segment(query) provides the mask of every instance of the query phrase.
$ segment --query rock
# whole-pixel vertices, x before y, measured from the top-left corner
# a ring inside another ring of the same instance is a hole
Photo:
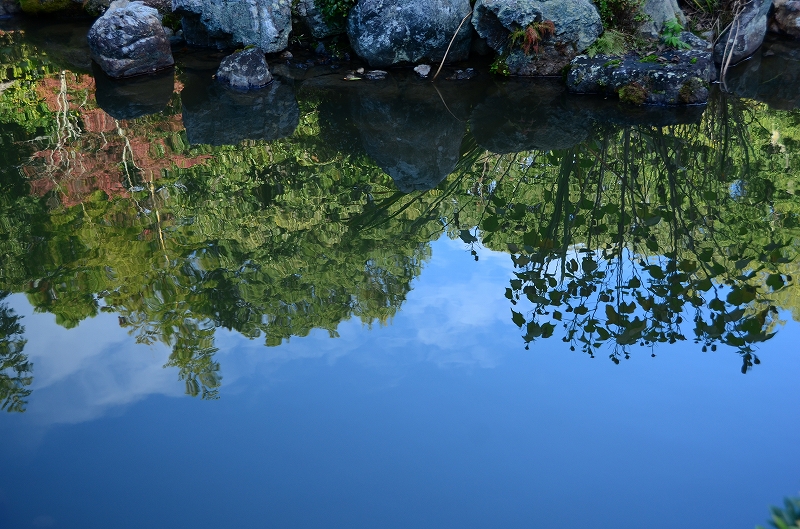
[[[100,16],[105,13],[113,0],[86,0],[83,4],[84,10],[89,14],[93,16]],[[166,15],[172,13],[172,4],[171,0],[141,0],[144,4],[157,10],[162,15]]]
[[[800,38],[800,0],[773,0],[772,4],[773,8],[768,27],[771,32],[782,34],[795,38]]]
[[[364,73],[363,75],[366,79],[375,81],[376,80],[383,80],[388,76],[388,72],[381,70],[372,70]]]
[[[183,16],[182,21],[185,39],[190,44],[200,46],[223,48],[252,45],[259,47],[265,53],[280,52],[286,48],[291,30],[291,0],[172,0],[173,10]]]
[[[604,30],[596,7],[588,0],[530,0],[523,2],[515,0],[477,0],[472,22],[479,36],[485,39],[488,45],[497,52],[508,67],[509,73],[513,75],[557,75],[574,57],[588,48]],[[541,38],[526,52],[522,47],[523,36],[512,48],[511,36],[513,31],[523,30],[527,28],[536,31]]]
[[[415,64],[423,61],[440,62],[458,26],[471,10],[469,0],[405,0],[401,2],[394,0],[361,0],[349,13],[347,31],[351,45],[356,53],[373,67],[383,67],[395,64],[411,63]],[[466,21],[462,26],[447,56],[448,61],[464,60],[469,56],[472,30]]]
[[[457,70],[451,75],[446,78],[448,80],[453,80],[457,81],[464,80],[468,80],[472,79],[477,76],[477,72],[472,68],[468,68],[465,70]]]
[[[317,5],[316,0],[299,0],[293,6],[293,11],[295,15],[311,36],[317,39],[325,38],[346,33],[346,28],[344,21],[337,23],[331,23],[326,19]]]
[[[666,51],[659,56],[653,55],[641,57],[633,53],[620,57],[598,55],[593,58],[581,55],[572,61],[567,77],[567,87],[572,93],[591,94],[617,94],[622,101],[635,104],[679,105],[706,103],[708,96],[708,86],[712,73],[711,53],[697,50]]]
[[[252,48],[237,52],[223,59],[216,74],[218,80],[235,88],[244,90],[263,87],[270,83],[273,79],[263,52],[257,48]]]
[[[169,103],[174,91],[174,68],[154,74],[125,79],[113,79],[104,74],[96,64],[93,69],[96,87],[96,99],[98,106],[115,119],[124,120],[134,119],[147,115],[158,113],[165,109]]]
[[[299,108],[292,87],[277,80],[261,90],[245,91],[234,90],[219,83],[210,83],[206,80],[191,76],[187,81],[181,96],[183,107],[183,119],[188,141],[192,144],[235,145],[244,140],[273,140],[289,136],[293,133],[299,122]]]
[[[745,59],[754,53],[762,43],[767,29],[767,15],[772,4],[772,0],[752,0],[744,4],[741,14],[734,21],[729,28],[722,33],[714,48],[713,56],[714,62],[721,65],[724,61],[735,64]]]
[[[21,8],[19,4],[16,0],[0,0],[0,18],[3,18],[17,15],[22,12]]]
[[[569,148],[585,140],[589,134],[589,123],[584,114],[567,111],[564,105],[564,96],[565,90],[561,82],[543,80],[533,83],[529,80],[519,79],[510,79],[497,84],[484,102],[476,106],[470,119],[470,128],[476,141],[481,147],[498,154],[527,151],[533,149],[546,151]]]
[[[164,32],[160,16],[156,10],[137,1],[120,0],[111,4],[104,15],[96,20],[89,31],[87,37],[92,58],[110,77],[119,78],[151,73],[173,66],[174,62],[169,41]]]
[[[682,42],[688,45],[692,49],[710,52],[712,49],[712,43],[708,40],[699,37],[688,31],[684,31],[680,34],[679,38]]]
[[[677,0],[645,0],[641,9],[648,19],[640,27],[639,31],[641,35],[652,38],[658,38],[661,34],[664,28],[665,23],[671,20],[675,20],[683,26],[685,26],[687,21],[685,16],[678,4]]]
[[[420,77],[425,78],[429,75],[431,70],[431,66],[426,64],[420,64],[414,68],[414,70]]]

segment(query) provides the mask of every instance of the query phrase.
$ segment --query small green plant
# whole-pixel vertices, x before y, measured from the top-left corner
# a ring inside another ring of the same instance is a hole
[[[682,25],[675,19],[670,20],[665,22],[662,32],[662,41],[668,46],[677,49],[691,49],[691,46],[681,40],[680,36],[684,29]]]
[[[508,76],[510,75],[510,71],[508,66],[505,61],[506,56],[502,55],[498,55],[490,67],[490,72],[495,75]]]
[[[622,55],[626,53],[629,47],[629,40],[627,36],[621,32],[614,30],[608,29],[585,51],[589,57],[593,57],[598,54],[613,55]]]
[[[646,56],[641,58],[640,58],[639,62],[642,63],[653,63],[658,62],[658,56],[654,54],[650,54]]]
[[[550,20],[544,20],[542,21],[536,21],[523,28],[515,29],[509,36],[510,48],[515,48],[518,44],[526,55],[539,54],[539,44],[546,38],[555,34],[555,24]]]
[[[619,67],[621,64],[621,59],[612,59],[603,64],[603,67]]]
[[[357,0],[317,0],[316,3],[322,14],[328,23],[342,23],[346,18],[349,12],[349,10],[357,4]]]
[[[642,12],[643,0],[593,0],[596,6],[600,15],[603,26],[607,31],[610,29],[628,35],[635,35],[642,23],[646,21],[648,17]]]

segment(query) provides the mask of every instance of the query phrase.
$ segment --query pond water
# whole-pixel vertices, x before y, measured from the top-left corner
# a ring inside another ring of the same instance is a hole
[[[732,71],[707,106],[679,109],[630,108],[605,99],[567,96],[557,81],[502,80],[481,71],[475,79],[426,81],[399,69],[381,81],[343,81],[352,64],[297,51],[294,58],[270,61],[277,81],[262,92],[242,93],[224,89],[211,78],[223,54],[175,49],[177,68],[154,77],[116,82],[91,69],[80,24],[15,26],[5,21],[0,39],[0,406],[0,528],[199,527],[467,527],[752,528],[769,518],[768,507],[800,492],[799,356],[792,343],[800,337],[800,200],[796,177],[800,168],[800,54],[787,42],[769,42],[758,57]]]

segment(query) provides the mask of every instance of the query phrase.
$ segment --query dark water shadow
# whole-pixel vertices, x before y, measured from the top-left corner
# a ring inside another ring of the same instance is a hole
[[[96,85],[96,96],[97,104],[107,113],[116,119],[128,120],[161,112],[166,108],[173,94],[175,77],[175,69],[173,68],[151,75],[139,76],[121,80],[112,79],[105,74],[97,64],[92,63],[92,69]]]
[[[293,87],[289,84],[276,79],[268,86],[259,90],[245,91],[234,90],[210,79],[208,72],[204,74],[191,73],[186,75],[185,87],[181,93],[183,108],[183,121],[190,144],[235,145],[244,140],[275,140],[292,135],[298,125],[300,112]]]
[[[482,96],[483,84],[444,82],[435,84],[403,72],[393,73],[386,80],[346,82],[337,75],[310,80],[303,85],[304,90],[320,93],[325,100],[323,126],[332,130],[327,134],[340,138],[339,143],[357,148],[366,154],[393,179],[398,189],[404,193],[432,189],[453,172],[460,157],[460,150],[466,131],[471,108]]]
[[[725,77],[723,87],[725,91],[738,97],[756,100],[765,103],[776,110],[792,110],[800,107],[800,42],[782,39],[780,40],[768,40],[762,46],[750,59],[730,68]]]

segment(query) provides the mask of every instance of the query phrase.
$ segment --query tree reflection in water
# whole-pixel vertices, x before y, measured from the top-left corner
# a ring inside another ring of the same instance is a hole
[[[97,106],[92,78],[35,62],[42,58],[6,33],[17,78],[0,96],[3,189],[14,190],[0,197],[3,257],[0,290],[25,293],[36,310],[53,313],[61,326],[71,327],[101,311],[113,312],[139,343],[164,343],[173,351],[166,366],[176,367],[188,394],[216,399],[222,381],[214,335],[222,327],[273,346],[320,328],[335,336],[340,322],[356,317],[366,324],[387,324],[398,311],[430,253],[430,242],[442,234],[510,254],[516,273],[505,293],[511,304],[511,319],[523,329],[526,347],[538,339],[558,337],[590,355],[607,354],[617,363],[642,345],[655,355],[657,344],[693,339],[703,351],[727,344],[742,355],[743,372],[758,362],[756,346],[776,333],[781,310],[791,310],[796,319],[797,204],[791,174],[797,167],[792,152],[800,138],[794,112],[776,113],[762,105],[717,97],[703,113],[687,112],[687,124],[676,124],[675,115],[654,112],[632,115],[566,98],[549,84],[536,92],[542,104],[531,104],[517,85],[502,85],[462,106],[452,101],[453,91],[428,92],[407,80],[397,93],[422,102],[426,113],[438,100],[467,135],[450,141],[461,147],[451,175],[437,184],[439,176],[406,195],[381,167],[421,168],[413,149],[397,149],[377,164],[369,154],[378,142],[365,109],[386,107],[385,119],[398,119],[387,130],[411,142],[418,134],[409,113],[383,104],[387,91],[358,90],[353,100],[335,97],[336,86],[310,83],[299,99],[299,120],[292,136],[270,142],[247,140],[236,146],[189,145],[183,125],[181,90],[195,73],[176,72],[175,92],[162,114],[117,120]],[[3,308],[3,407],[22,410],[31,379],[18,317]],[[36,101],[28,115],[11,111],[21,101]],[[286,101],[295,101],[288,83]]]

